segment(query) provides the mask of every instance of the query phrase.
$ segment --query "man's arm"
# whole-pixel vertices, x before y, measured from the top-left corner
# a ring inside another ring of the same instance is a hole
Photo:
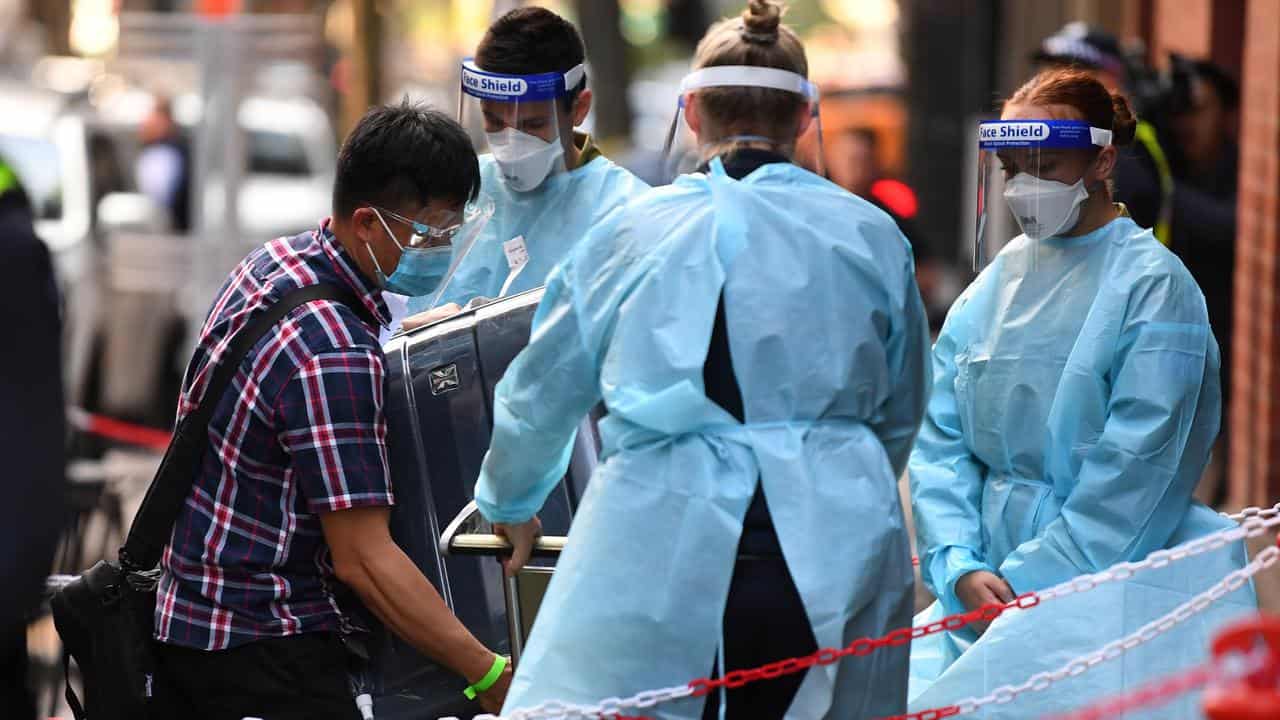
[[[290,455],[293,475],[309,510],[319,516],[338,579],[350,587],[387,627],[420,651],[474,683],[486,675],[496,659],[455,617],[423,574],[391,539],[388,522],[393,498],[385,445],[386,423],[383,409],[384,357],[372,349],[340,348],[318,354],[302,365],[282,391],[276,407],[282,429],[281,442]],[[479,696],[483,708],[496,711],[504,699],[509,672],[489,691]]]
[[[386,507],[367,507],[322,514],[321,519],[324,535],[330,549],[337,578],[356,592],[367,607],[391,630],[425,655],[436,660],[474,684],[488,673],[496,656],[476,639],[452,613],[436,589],[391,538],[388,527],[390,509]],[[480,697],[487,709],[492,697],[500,707],[510,676],[509,670],[497,686]]]
[[[492,439],[474,492],[477,505],[484,518],[503,526],[525,525],[525,531],[509,538],[517,545],[507,569],[514,574],[527,558],[535,528],[532,520],[569,466],[577,426],[600,398],[599,381],[600,366],[597,348],[590,347],[574,301],[574,261],[566,260],[553,271],[534,319],[530,342],[511,364],[496,388],[493,404],[494,424]],[[499,533],[505,533],[509,527],[498,527]]]

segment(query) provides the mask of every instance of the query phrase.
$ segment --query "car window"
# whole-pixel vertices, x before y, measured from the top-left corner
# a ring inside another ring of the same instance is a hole
[[[306,176],[311,173],[303,142],[299,136],[282,132],[258,130],[246,131],[246,140],[248,148],[247,171],[253,173],[295,176]]]

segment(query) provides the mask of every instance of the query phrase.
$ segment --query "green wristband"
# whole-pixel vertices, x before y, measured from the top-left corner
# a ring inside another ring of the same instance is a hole
[[[508,663],[507,658],[501,655],[496,655],[493,664],[487,674],[474,684],[466,688],[463,692],[464,696],[470,700],[475,700],[478,694],[488,691],[498,680],[506,668]]]

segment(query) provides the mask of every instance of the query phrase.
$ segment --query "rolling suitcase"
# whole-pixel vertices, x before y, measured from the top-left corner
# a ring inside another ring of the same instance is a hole
[[[391,528],[394,539],[436,587],[457,616],[485,645],[498,652],[517,655],[532,622],[533,609],[549,577],[554,552],[545,548],[518,582],[505,582],[500,566],[492,556],[501,552],[501,542],[466,542],[490,530],[474,511],[474,488],[491,435],[493,392],[509,364],[528,342],[532,319],[543,291],[535,290],[495,302],[393,338],[386,346],[388,443],[396,505],[392,513]],[[376,631],[371,648],[370,677],[378,720],[413,720],[478,712],[478,706],[462,698],[465,682],[385,631]],[[593,418],[584,418],[565,480],[554,491],[540,514],[546,537],[564,536],[596,460],[600,445]],[[449,547],[461,537],[464,548]]]

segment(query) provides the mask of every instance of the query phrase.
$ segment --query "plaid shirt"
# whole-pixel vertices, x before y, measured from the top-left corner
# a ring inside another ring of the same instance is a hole
[[[169,644],[216,651],[260,639],[340,628],[344,621],[333,591],[335,582],[330,555],[322,533],[319,514],[364,506],[387,506],[393,503],[385,443],[384,358],[374,329],[343,303],[317,300],[294,309],[251,349],[214,413],[209,426],[209,446],[163,557],[156,612],[156,638]],[[317,230],[267,243],[242,261],[222,289],[203,328],[185,378],[178,408],[179,416],[193,410],[211,378],[213,362],[226,352],[230,338],[255,314],[294,288],[322,283],[351,287],[376,319],[389,323],[386,304],[329,232],[326,220]]]

